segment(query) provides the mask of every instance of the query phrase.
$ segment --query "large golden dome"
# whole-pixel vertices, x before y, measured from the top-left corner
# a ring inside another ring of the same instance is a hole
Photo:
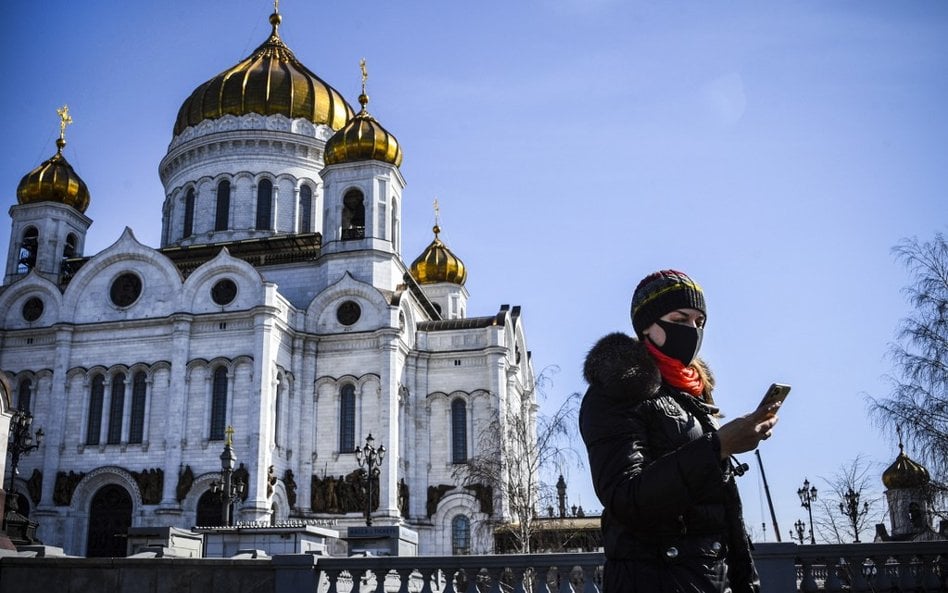
[[[465,265],[456,255],[449,250],[439,238],[440,228],[437,224],[433,228],[435,235],[434,239],[420,256],[411,264],[410,273],[419,284],[428,284],[448,282],[463,286],[466,280],[467,272]]]
[[[905,454],[903,445],[900,442],[900,452],[896,460],[882,473],[882,480],[887,489],[906,489],[923,487],[930,482],[930,476],[928,470],[923,466],[912,460]]]
[[[57,153],[24,176],[17,187],[17,197],[19,205],[42,202],[57,202],[70,206],[83,213],[88,208],[90,201],[90,193],[85,183],[78,175],[64,157],[62,151],[66,143],[62,135],[57,141]]]
[[[344,127],[338,131],[327,141],[324,151],[324,161],[326,165],[367,160],[377,160],[400,166],[402,162],[403,154],[396,138],[381,126],[367,111],[368,96],[364,92],[358,97],[362,108]]]
[[[295,58],[293,53],[279,37],[278,28],[282,19],[278,11],[270,15],[272,32],[269,38],[247,58],[199,86],[180,107],[173,133],[177,135],[187,128],[208,119],[216,119],[229,114],[237,116],[253,113],[264,115],[281,114],[289,118],[305,118],[316,124],[325,124],[335,130],[341,129],[353,115],[353,110],[340,93],[326,83]]]

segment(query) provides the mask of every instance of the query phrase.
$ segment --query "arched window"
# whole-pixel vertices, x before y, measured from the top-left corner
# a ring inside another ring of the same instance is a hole
[[[195,192],[193,188],[188,190],[185,200],[185,208],[182,234],[182,238],[187,238],[193,234],[193,228],[195,205]]]
[[[299,233],[309,233],[313,232],[312,213],[312,189],[306,185],[300,186],[299,201]]]
[[[261,179],[258,185],[258,192],[256,210],[256,217],[255,228],[258,230],[271,230],[271,217],[273,185],[269,179]]]
[[[102,413],[104,394],[104,377],[101,375],[96,375],[92,381],[90,391],[90,400],[88,413],[86,443],[88,445],[98,445],[100,440]]]
[[[340,452],[348,453],[353,451],[355,447],[355,387],[351,384],[346,384],[342,386],[340,393],[340,419],[339,423],[340,427],[339,446]]]
[[[395,250],[399,250],[399,242],[400,238],[398,232],[399,228],[398,221],[398,201],[393,197],[392,202],[391,229],[392,245]]]
[[[19,251],[17,273],[27,273],[36,266],[38,245],[38,230],[34,227],[30,226],[24,232]]]
[[[107,444],[117,444],[121,443],[124,406],[125,384],[126,375],[122,373],[112,376],[109,412],[109,420],[107,440]]]
[[[365,215],[364,198],[362,192],[356,189],[351,189],[345,195],[343,200],[342,221],[342,240],[362,239],[365,235]]]
[[[229,218],[230,200],[231,186],[229,181],[223,180],[218,184],[216,202],[215,231],[220,231],[227,230],[229,225]]]
[[[209,440],[223,440],[225,436],[227,397],[228,384],[227,369],[224,367],[218,367],[213,373]]]
[[[273,444],[278,446],[282,435],[280,431],[282,410],[283,406],[283,398],[284,384],[283,380],[280,380],[276,387],[274,406],[273,423]]]
[[[455,399],[451,405],[452,437],[452,463],[463,463],[467,461],[467,411],[465,402],[461,399]]]
[[[17,391],[17,409],[23,411],[31,411],[32,403],[32,382],[30,378],[25,378],[20,381]]]
[[[451,526],[452,542],[452,555],[470,555],[470,550],[471,537],[470,528],[470,521],[468,517],[464,515],[457,515],[452,520]]]
[[[72,233],[69,233],[66,238],[65,243],[63,249],[63,260],[72,258],[76,256],[77,243],[78,241],[76,235]]]
[[[132,387],[132,394],[131,415],[129,436],[128,443],[142,443],[144,434],[144,423],[146,403],[146,372],[140,371],[133,376]]]
[[[220,498],[220,494],[211,490],[207,490],[201,496],[198,501],[196,511],[196,525],[206,527],[219,526],[223,526],[223,505]]]

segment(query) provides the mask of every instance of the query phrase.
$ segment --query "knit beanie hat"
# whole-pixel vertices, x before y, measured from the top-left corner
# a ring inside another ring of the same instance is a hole
[[[634,292],[631,304],[631,314],[633,327],[637,336],[641,339],[643,330],[649,327],[668,312],[681,308],[693,308],[707,314],[702,288],[684,273],[673,270],[663,270],[651,274],[641,280]]]

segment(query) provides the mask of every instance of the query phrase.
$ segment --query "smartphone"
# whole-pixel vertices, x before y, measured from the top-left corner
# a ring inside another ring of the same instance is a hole
[[[769,388],[762,399],[758,407],[772,404],[784,401],[790,392],[791,386],[784,384],[774,383]]]

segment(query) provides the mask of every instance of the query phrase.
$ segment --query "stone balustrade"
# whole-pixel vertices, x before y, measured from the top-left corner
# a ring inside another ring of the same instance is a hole
[[[0,556],[0,591],[60,590],[114,593],[133,590],[148,593],[172,590],[174,582],[203,590],[266,593],[589,593],[601,591],[601,569],[604,558],[600,552],[550,554],[432,557],[331,557],[301,554],[248,559],[132,558],[101,559]],[[902,591],[923,592],[948,591],[948,541],[833,545],[757,544],[754,554],[761,574],[762,588],[765,593]]]

